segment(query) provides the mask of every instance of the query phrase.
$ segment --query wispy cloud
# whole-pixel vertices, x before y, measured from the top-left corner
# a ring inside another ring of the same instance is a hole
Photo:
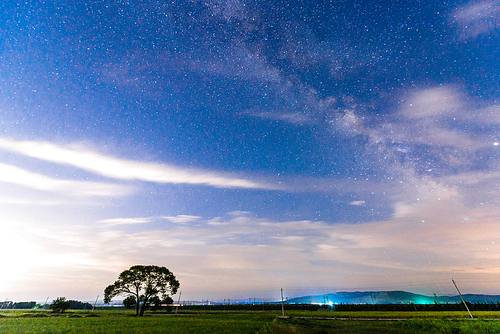
[[[203,217],[198,216],[188,215],[179,215],[175,216],[169,216],[161,217],[168,220],[174,223],[179,224],[184,224],[201,219]]]
[[[464,123],[468,119],[477,113],[474,107],[464,102],[463,95],[458,88],[447,86],[420,90],[416,89],[402,97],[399,108],[394,118],[385,123],[375,132],[379,137],[382,133],[385,142],[401,142],[412,146],[419,145],[427,145],[433,147],[450,147],[475,151],[486,147],[490,145]],[[474,117],[473,123],[477,125],[489,125],[489,120],[481,116]]]
[[[118,218],[106,219],[98,221],[98,223],[101,223],[107,226],[129,225],[144,224],[148,223],[152,221],[152,218],[146,217],[142,217],[138,218]]]
[[[313,123],[314,121],[310,118],[303,114],[299,113],[290,113],[268,112],[257,112],[247,111],[240,114],[244,115],[265,119],[281,121],[288,123],[300,125],[304,125]]]
[[[61,147],[51,143],[46,142],[26,141],[13,141],[0,138],[0,149],[9,151],[35,158],[60,164],[70,165],[88,171],[110,178],[124,180],[137,180],[156,183],[166,183],[201,184],[221,188],[231,188],[276,189],[276,187],[268,184],[260,183],[240,178],[192,169],[184,169],[177,167],[154,163],[146,163],[115,158],[103,155],[87,150],[82,147]]]
[[[461,94],[456,90],[451,87],[444,86],[438,86],[440,87],[411,91],[401,102],[401,109],[400,113],[405,117],[412,120],[423,119],[431,117],[434,119],[436,117],[459,113],[459,108],[463,105]]]
[[[186,224],[190,222],[196,221],[203,218],[199,216],[187,215],[179,215],[175,216],[163,216],[141,217],[128,218],[124,217],[122,218],[118,218],[104,219],[97,222],[108,226],[130,225],[145,224],[157,221],[166,220],[172,222],[176,224]]]
[[[228,21],[234,18],[242,19],[245,15],[245,2],[238,0],[210,0],[201,2],[208,7],[209,7],[213,14],[217,16],[221,17]]]
[[[207,59],[197,60],[187,65],[190,70],[206,74],[209,73],[213,75],[229,77],[237,79],[279,84],[282,80],[281,75],[278,69],[270,65],[266,62],[266,58],[257,52],[249,50],[246,46],[236,43],[223,59]]]
[[[10,165],[0,163],[0,182],[4,182],[11,183],[37,190],[61,193],[73,196],[96,196],[113,197],[121,195],[126,195],[130,193],[130,188],[126,186],[109,184],[107,183],[87,182],[70,180],[59,180],[35,173]]]
[[[452,12],[451,16],[451,20],[457,25],[460,30],[460,39],[464,40],[477,37],[481,34],[486,34],[491,32],[492,30],[500,28],[499,20],[500,18],[500,1],[496,0],[476,1],[473,0],[464,5],[459,7]]]

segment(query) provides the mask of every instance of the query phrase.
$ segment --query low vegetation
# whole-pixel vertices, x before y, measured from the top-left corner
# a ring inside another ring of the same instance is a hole
[[[299,311],[287,312],[285,317],[281,317],[281,312],[275,311],[219,311],[209,312],[205,311],[187,312],[182,310],[177,314],[161,312],[146,312],[143,317],[136,317],[134,311],[111,310],[81,311],[68,310],[64,313],[54,313],[44,310],[34,310],[26,311],[16,310],[0,312],[0,333],[146,333],[257,333],[261,334],[314,333],[500,333],[500,312],[474,312],[475,320],[469,320],[466,312],[343,312],[321,311]]]

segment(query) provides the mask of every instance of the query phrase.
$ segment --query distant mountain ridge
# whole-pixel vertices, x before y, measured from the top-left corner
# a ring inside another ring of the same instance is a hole
[[[452,296],[429,296],[403,291],[370,291],[358,292],[344,292],[330,293],[322,295],[316,295],[293,298],[288,300],[289,303],[296,304],[373,304],[432,304],[461,303],[460,295]],[[476,303],[495,303],[500,302],[500,295],[466,294],[462,296],[467,302]]]

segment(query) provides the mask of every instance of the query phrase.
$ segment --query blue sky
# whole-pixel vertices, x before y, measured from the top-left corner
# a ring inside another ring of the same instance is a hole
[[[0,249],[4,255],[0,261],[8,273],[0,278],[0,293],[10,300],[42,300],[64,296],[70,299],[92,300],[124,270],[137,263],[167,266],[179,279],[184,300],[247,298],[278,299],[281,287],[292,297],[308,294],[352,290],[405,290],[432,295],[454,293],[453,277],[464,292],[498,293],[497,278],[500,270],[499,147],[500,106],[499,1],[423,1],[415,2],[329,1],[252,1],[246,0],[124,1],[58,1],[2,2],[0,24]]]

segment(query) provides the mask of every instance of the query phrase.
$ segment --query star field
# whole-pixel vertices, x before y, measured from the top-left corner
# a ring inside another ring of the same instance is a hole
[[[4,293],[17,298],[45,298],[47,293],[92,300],[124,268],[138,263],[166,266],[176,274],[185,297],[202,299],[246,296],[250,290],[268,298],[282,287],[301,293],[372,289],[407,289],[426,294],[451,292],[450,277],[462,278],[461,287],[485,293],[497,292],[493,277],[498,274],[499,165],[500,87],[499,1],[418,1],[414,2],[234,0],[138,1],[36,1],[3,1],[0,19],[0,232],[8,241],[0,249],[25,248],[14,260],[3,260],[13,273],[2,282]],[[22,276],[34,287],[24,292],[15,281]],[[63,277],[58,284],[50,284],[54,276]]]

